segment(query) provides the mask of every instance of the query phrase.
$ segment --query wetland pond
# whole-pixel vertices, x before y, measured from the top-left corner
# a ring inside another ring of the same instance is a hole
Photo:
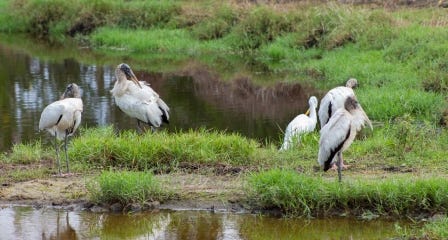
[[[131,214],[94,213],[87,211],[66,210],[48,207],[36,208],[29,206],[2,206],[0,210],[0,239],[384,239],[396,235],[395,226],[408,223],[383,220],[366,221],[348,218],[316,219],[311,220],[293,219],[239,213],[184,210],[180,211],[164,210]],[[69,46],[55,48],[37,42],[0,35],[0,152],[10,151],[12,144],[40,140],[47,145],[52,139],[46,133],[38,132],[38,121],[45,106],[58,99],[68,83],[75,82],[80,86],[84,103],[82,127],[93,127],[113,124],[116,129],[135,129],[136,122],[123,114],[114,103],[110,93],[115,80],[114,69],[117,64],[126,62],[133,66],[132,60],[120,56],[115,60],[90,50]],[[296,84],[279,83],[275,84],[255,84],[253,78],[241,73],[232,72],[230,79],[223,80],[218,73],[207,67],[187,61],[182,68],[167,72],[150,72],[134,68],[137,77],[151,84],[171,108],[170,124],[162,130],[171,131],[204,128],[236,132],[263,142],[280,140],[284,129],[290,120],[307,109],[309,96],[314,95],[320,97],[318,90]]]
[[[53,208],[41,208],[4,206],[0,211],[0,225],[2,229],[2,239],[6,240],[13,239],[138,239],[195,239],[201,240],[222,239],[355,239],[387,239],[396,236],[395,227],[404,224],[396,221],[377,220],[365,221],[347,218],[335,219],[293,219],[247,214],[187,210],[179,211],[163,210],[131,214],[94,213],[86,211],[70,211]]]
[[[0,142],[0,151],[8,151],[14,143],[29,142],[38,139],[48,142],[50,138],[47,133],[38,131],[38,124],[41,112],[51,102],[58,100],[68,83],[75,82],[80,86],[84,106],[81,127],[93,127],[113,124],[118,129],[136,129],[136,120],[130,118],[118,109],[110,93],[115,81],[114,70],[119,63],[126,62],[133,68],[133,63],[122,58],[103,60],[104,56],[86,49],[80,49],[72,46],[64,48],[49,47],[44,44],[23,41],[23,39],[2,37],[0,43],[0,132],[2,136]],[[170,124],[163,127],[164,130],[173,131],[202,128],[237,132],[245,136],[257,139],[262,143],[268,140],[278,141],[287,125],[295,116],[306,111],[308,104],[308,97],[317,91],[297,84],[278,83],[274,85],[264,86],[253,83],[253,79],[238,73],[232,72],[237,76],[225,81],[216,73],[208,68],[187,60],[182,67],[171,72],[147,72],[134,68],[137,77],[141,80],[150,83],[153,88],[171,108]],[[80,62],[79,55],[83,55],[88,63]]]

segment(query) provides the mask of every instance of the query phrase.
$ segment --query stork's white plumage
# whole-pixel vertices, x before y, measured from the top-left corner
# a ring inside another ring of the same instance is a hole
[[[354,140],[358,131],[364,126],[366,122],[371,126],[370,121],[366,114],[360,106],[356,99],[352,97],[347,97],[344,103],[344,107],[337,110],[327,123],[320,131],[320,137],[318,159],[319,164],[323,167],[324,171],[326,171],[332,167],[337,162],[339,181],[341,181],[341,171],[344,166],[343,163],[342,152],[350,146]]]
[[[50,104],[43,110],[39,123],[39,130],[47,130],[51,135],[55,137],[55,145],[57,158],[58,170],[59,175],[61,175],[59,155],[59,148],[57,144],[57,140],[64,140],[64,147],[66,158],[66,164],[68,174],[69,172],[69,162],[67,152],[67,138],[73,135],[81,123],[81,116],[83,109],[83,103],[80,97],[79,87],[74,83],[68,85],[64,93],[61,97],[61,99]]]
[[[281,150],[286,150],[292,147],[294,138],[296,138],[299,140],[300,135],[306,133],[314,131],[317,123],[317,119],[316,110],[318,103],[317,97],[311,96],[308,102],[309,104],[309,117],[305,114],[301,114],[295,117],[287,126],[285,132],[284,141],[280,149]]]
[[[329,120],[334,113],[339,109],[344,107],[344,102],[347,97],[352,97],[356,98],[355,94],[353,90],[358,84],[357,79],[351,78],[346,82],[346,86],[340,86],[332,89],[321,99],[320,106],[318,112],[321,129]]]
[[[152,127],[160,127],[163,122],[169,123],[169,108],[165,102],[160,97],[146,82],[139,81],[131,69],[127,64],[123,63],[117,66],[115,73],[117,79],[111,92],[116,104],[124,113],[133,118],[137,119],[138,126],[140,130],[140,121],[148,124]]]

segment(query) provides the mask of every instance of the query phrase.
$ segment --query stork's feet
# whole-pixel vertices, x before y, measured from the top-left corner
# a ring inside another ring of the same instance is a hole
[[[343,171],[344,170],[345,170],[349,168],[350,166],[351,165],[346,165],[342,163],[341,166]],[[337,171],[338,169],[338,168],[337,164],[333,164],[331,168],[329,169]]]
[[[75,176],[78,174],[69,172],[67,173],[62,173],[51,175],[54,177],[61,178],[65,178]]]

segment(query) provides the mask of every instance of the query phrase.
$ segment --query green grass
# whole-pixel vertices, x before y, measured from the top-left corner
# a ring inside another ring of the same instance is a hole
[[[77,161],[91,165],[106,167],[110,166],[115,167],[125,167],[129,169],[154,169],[158,170],[175,167],[181,162],[197,163],[202,164],[219,164],[242,165],[250,164],[252,158],[252,154],[257,150],[258,145],[255,141],[247,139],[236,134],[226,134],[215,131],[208,131],[203,129],[196,132],[192,131],[182,132],[170,134],[165,132],[149,133],[143,135],[139,135],[132,131],[115,134],[113,128],[109,127],[94,129],[81,129],[81,136],[72,140],[69,150],[69,157]]]
[[[35,179],[44,179],[50,177],[55,172],[51,172],[47,167],[43,167],[37,166],[39,167],[27,168],[20,168],[9,170],[5,173],[0,176],[0,183],[11,183],[27,181]]]
[[[40,141],[35,142],[26,144],[23,143],[14,145],[11,150],[11,153],[7,154],[6,153],[0,156],[0,162],[7,163],[24,164],[28,164],[37,163],[43,159],[49,159],[52,155],[48,153],[48,149],[44,149]]]
[[[430,219],[423,224],[419,224],[413,225],[409,227],[404,227],[396,226],[396,231],[401,239],[435,239],[440,240],[448,238],[448,217],[445,215],[436,215],[434,219]]]
[[[448,195],[447,180],[443,178],[432,177],[428,178],[405,176],[382,179],[350,178],[343,179],[343,183],[339,184],[336,179],[325,179],[321,177],[302,174],[289,170],[274,169],[269,171],[252,174],[248,179],[247,188],[249,200],[262,208],[278,208],[286,214],[293,216],[314,216],[338,213],[359,214],[360,212],[371,211],[372,213],[399,216],[416,214],[424,212],[445,212],[448,207]]]
[[[144,52],[149,53],[154,52],[184,54],[187,56],[194,54],[198,49],[198,42],[192,39],[188,32],[182,29],[154,29],[150,31],[146,30],[135,30],[116,28],[102,28],[92,34],[91,39],[93,44],[102,48],[117,48],[122,51],[139,52]]]
[[[448,237],[448,217],[444,216],[443,218],[433,221],[429,223],[424,225],[422,232],[423,232],[423,236],[430,239],[447,239]]]
[[[154,201],[160,201],[166,199],[171,194],[168,192],[163,190],[162,186],[156,181],[151,173],[145,172],[112,171],[104,171],[88,184],[88,190],[92,201],[104,203],[120,203],[124,205],[132,203],[142,203]]]
[[[90,169],[115,168],[162,171],[176,168],[181,163],[199,164],[211,166],[223,164],[231,166],[254,166],[258,169],[267,169],[275,167],[290,169],[299,169],[308,173],[314,172],[313,168],[318,166],[316,159],[319,146],[319,135],[318,131],[302,136],[301,143],[289,150],[282,152],[278,151],[283,138],[276,142],[268,143],[263,147],[253,140],[248,139],[239,135],[202,129],[197,131],[190,131],[170,133],[164,131],[139,135],[132,131],[115,132],[112,126],[96,128],[81,128],[79,135],[70,139],[68,151],[71,166],[73,170],[84,172]],[[436,127],[428,122],[417,122],[408,115],[389,123],[374,127],[374,131],[366,129],[359,133],[357,138],[348,150],[344,152],[345,160],[359,169],[381,169],[387,167],[406,167],[415,169],[419,171],[433,171],[442,172],[448,170],[448,163],[445,158],[448,147],[448,133],[446,129]],[[55,160],[54,146],[44,146],[39,142],[31,144],[23,144],[15,145],[10,153],[5,153],[0,157],[1,162],[9,164],[19,163],[26,164],[36,164],[46,160]],[[65,160],[62,155],[61,162]]]

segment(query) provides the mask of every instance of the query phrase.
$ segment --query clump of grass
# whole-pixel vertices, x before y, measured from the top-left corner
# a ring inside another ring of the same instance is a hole
[[[253,174],[249,177],[247,186],[249,199],[256,205],[262,208],[278,208],[288,215],[299,216],[313,216],[344,212],[357,214],[367,211],[378,214],[401,215],[409,215],[414,213],[444,211],[448,208],[448,190],[445,186],[448,180],[441,178],[424,178],[396,177],[388,179],[346,179],[341,185],[334,180],[326,180],[321,177],[298,174],[294,171],[274,169],[269,171]]]
[[[49,177],[52,173],[48,168],[44,167],[36,167],[38,168],[22,169],[15,169],[11,171],[10,171],[1,177],[0,178],[0,182],[21,182],[30,180],[35,179],[43,179]]]
[[[428,239],[448,239],[448,216],[435,215],[437,219],[433,219],[423,224],[418,224],[407,227],[395,226],[396,231],[401,239],[423,239],[421,240]]]
[[[111,126],[97,129],[86,129],[81,131],[81,137],[72,140],[72,145],[69,149],[70,158],[93,165],[107,167],[107,166],[135,168],[143,170],[153,168],[158,169],[166,167],[174,167],[181,162],[213,164],[221,163],[225,164],[240,165],[251,164],[253,153],[257,150],[258,145],[255,141],[244,138],[237,134],[225,134],[220,132],[203,130],[173,133],[159,132],[154,134],[150,133],[143,135],[139,135],[134,132],[124,132],[120,134],[115,134]]]
[[[12,182],[21,182],[30,180],[35,179],[41,179],[49,177],[52,173],[48,168],[44,167],[37,167],[39,168],[25,169],[16,169],[12,171],[8,172],[4,178]]]
[[[172,19],[174,17],[181,13],[181,7],[177,2],[173,1],[142,1],[128,2],[124,1],[120,6],[119,11],[116,15],[118,15],[117,25],[124,28],[149,28],[157,26],[163,26],[170,22]]]
[[[334,4],[312,8],[307,14],[308,16],[300,31],[308,33],[302,40],[302,46],[307,48],[317,46],[326,49],[332,49],[346,45],[346,44],[360,42],[362,46],[372,49],[376,49],[386,45],[394,38],[392,27],[392,18],[388,15],[373,11]]]
[[[99,29],[91,35],[91,42],[99,48],[113,48],[133,52],[160,52],[169,53],[184,54],[187,56],[195,54],[199,47],[197,41],[191,38],[191,37],[187,31],[182,29],[163,29],[141,30],[132,30],[120,28],[111,28],[108,27]]]
[[[448,217],[446,216],[444,217],[436,220],[425,224],[422,230],[424,238],[429,239],[448,239]]]
[[[118,202],[124,205],[132,203],[141,203],[153,201],[161,201],[167,198],[170,194],[162,189],[158,182],[154,178],[152,174],[147,172],[132,172],[124,171],[120,172],[116,171],[103,171],[101,174],[88,184],[88,190],[91,197],[92,201],[104,203],[116,203]]]
[[[233,26],[238,22],[238,12],[233,9],[227,5],[218,6],[217,10],[213,11],[213,15],[203,19],[199,22],[192,26],[193,34],[195,37],[201,40],[208,40],[221,38],[228,34]]]
[[[3,161],[1,162],[10,163],[29,164],[36,163],[42,160],[42,159],[46,159],[50,158],[50,154],[44,149],[40,141],[36,141],[32,143],[22,143],[13,145],[11,153],[5,154],[0,158]]]
[[[274,39],[282,34],[293,30],[293,26],[291,21],[288,16],[281,12],[277,12],[265,6],[261,6],[251,10],[248,14],[246,18],[242,19],[235,27],[229,37],[228,41],[236,48],[246,50],[256,49],[265,44],[273,41]]]
[[[16,14],[25,20],[25,31],[39,37],[48,37],[50,34],[57,37],[65,36],[65,31],[68,27],[70,19],[72,18],[76,11],[77,4],[72,5],[65,1],[57,0],[31,0],[29,1],[14,1],[13,4]]]

